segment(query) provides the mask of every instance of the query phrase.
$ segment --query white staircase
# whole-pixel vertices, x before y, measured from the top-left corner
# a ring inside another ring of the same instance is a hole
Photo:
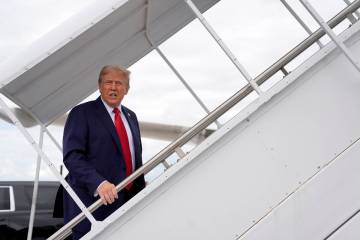
[[[42,135],[47,126],[74,106],[96,89],[96,82],[89,81],[103,65],[114,62],[128,67],[151,51],[155,49],[192,94],[196,95],[157,47],[197,17],[249,83],[161,152],[116,187],[120,190],[136,177],[149,171],[176,152],[182,158],[150,184],[141,192],[101,223],[95,225],[83,239],[179,240],[222,239],[360,239],[360,190],[360,72],[353,66],[359,66],[360,56],[360,23],[353,13],[360,7],[360,0],[348,1],[349,6],[326,23],[318,21],[329,32],[346,18],[350,19],[352,26],[333,38],[340,48],[331,41],[289,74],[285,68],[294,58],[311,46],[325,34],[321,29],[317,30],[296,47],[253,80],[229,49],[200,14],[216,4],[219,0],[145,0],[122,0],[108,8],[93,8],[72,20],[69,26],[60,27],[29,48],[24,57],[11,59],[2,64],[3,75],[0,79],[0,92],[19,106],[41,126]],[[218,130],[212,134],[186,155],[181,148],[234,105],[256,90],[257,98]],[[28,141],[66,188],[70,189],[49,159],[0,97],[0,105]],[[71,233],[71,228],[102,204],[100,199],[57,232],[49,239],[63,239]],[[278,72],[285,73],[285,77],[268,90],[264,91],[262,84]],[[66,36],[60,41],[60,35]]]
[[[278,239],[359,239],[360,233],[359,223],[360,216],[355,214],[360,208],[360,124],[360,74],[335,45],[330,43],[315,54],[219,129],[135,197],[107,219],[104,229],[95,228],[85,236],[85,239],[172,239]],[[357,23],[340,35],[339,39],[345,42],[355,56],[360,60],[360,25]]]

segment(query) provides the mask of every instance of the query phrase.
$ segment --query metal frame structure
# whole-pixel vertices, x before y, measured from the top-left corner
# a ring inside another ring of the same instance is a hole
[[[55,166],[28,132],[10,109],[4,100],[0,98],[0,106],[5,112],[25,138],[38,154],[38,158],[43,159],[52,172],[59,181],[63,186],[79,207],[82,212],[89,220],[93,225],[93,226],[97,225],[98,226],[102,225],[102,223],[95,220],[95,219],[90,212],[82,202],[71,187],[59,173],[56,169]],[[31,218],[29,225],[33,224]],[[37,183],[35,183],[34,190],[35,190]],[[33,197],[34,198],[38,197],[35,194]],[[35,201],[32,205],[36,204],[36,199]],[[36,167],[40,167],[39,163]],[[31,231],[28,233],[32,233],[32,229]],[[37,179],[38,177],[36,173]],[[31,235],[29,234],[28,237]],[[38,178],[37,181],[38,183]]]
[[[32,238],[33,229],[35,217],[36,207],[38,194],[38,190],[40,173],[41,159],[41,155],[39,154],[38,153],[35,175],[33,192],[32,199],[30,214],[29,224],[28,229],[27,240],[31,240]],[[46,126],[40,124],[39,142],[38,144],[40,149],[42,150],[44,138],[44,133],[46,133],[61,153],[62,153],[62,148],[58,142],[53,136],[47,128]],[[60,175],[62,175],[62,164],[60,167]]]
[[[38,153],[37,160],[37,162],[36,167],[34,185],[32,199],[31,209],[30,214],[30,218],[29,222],[28,231],[27,240],[31,240],[32,238],[33,227],[34,223],[36,207],[38,192],[39,181],[40,171],[41,161],[41,157]],[[43,126],[42,126],[40,127],[39,142],[39,147],[41,150],[43,146],[44,128]]]
[[[227,56],[236,67],[251,86],[257,93],[259,95],[261,95],[262,91],[261,90],[257,84],[251,77],[249,73],[246,70],[240,63],[228,47],[215,31],[207,21],[204,17],[199,10],[191,0],[185,0],[185,1],[196,16],[205,28],[210,34],[221,48]]]
[[[355,11],[354,12],[354,13],[358,19],[360,18],[360,14],[358,10],[357,10]],[[352,3],[348,0],[343,0],[348,6]]]
[[[300,17],[286,1],[287,0],[280,0],[282,3],[290,13],[298,22],[304,29],[310,36],[313,33],[309,27],[306,24]],[[324,45],[321,42],[320,40],[316,41],[316,42],[321,49]]]
[[[276,62],[253,80],[216,33],[201,14],[193,3],[189,0],[185,0],[194,13],[208,31],[217,42],[234,64],[248,81],[249,83],[218,107],[197,123],[188,131],[161,151],[150,160],[128,177],[122,182],[115,187],[119,193],[128,183],[133,181],[142,174],[146,174],[159,164],[165,160],[175,152],[180,156],[184,157],[186,155],[180,148],[201,131],[211,124],[236,104],[250,94],[254,89],[259,95],[259,104],[266,102],[269,97],[259,89],[259,86],[272,76],[279,71],[284,71],[284,67],[296,57],[327,33],[332,33],[331,29],[321,28],[316,31],[282,58]],[[329,21],[326,25],[329,28],[334,27],[345,19],[347,15],[357,10],[360,6],[360,0],[356,0]],[[71,234],[71,229],[86,217],[83,212],[70,221],[57,232],[48,239],[63,239]],[[102,205],[100,198],[87,209],[91,212],[94,211]],[[338,41],[335,36],[334,42]]]
[[[150,36],[149,31],[149,20],[150,4],[150,0],[148,0],[146,6],[147,6],[146,11],[146,24],[145,35],[146,39],[149,43],[156,51],[159,55],[164,61],[185,87],[198,103],[204,111],[209,115],[210,111],[204,103],[191,87],[186,81],[180,73],[160,49],[158,45],[153,42]],[[185,155],[184,154],[183,150],[179,147],[176,153],[180,158]],[[167,170],[170,166],[165,159],[162,164],[163,164]],[[216,119],[215,123],[218,128],[222,126],[221,125]]]
[[[349,50],[342,41],[341,42],[333,31],[325,21],[313,7],[307,0],[300,0],[301,3],[318,23],[331,39],[338,47],[341,50],[351,63],[357,70],[360,74],[360,64]]]
[[[102,232],[91,231],[83,239],[131,238],[142,239],[147,237],[154,238],[158,235],[163,239],[208,239],[244,239],[240,236],[247,227],[254,227],[255,232],[264,232],[256,230],[264,219],[275,218],[279,200],[286,198],[285,202],[290,202],[288,198],[307,186],[308,172],[301,177],[296,174],[282,175],[297,172],[298,167],[304,171],[302,158],[312,165],[311,169],[318,179],[323,180],[319,173],[328,166],[328,159],[335,159],[339,162],[337,157],[349,140],[348,136],[331,141],[331,147],[325,150],[321,147],[328,133],[324,128],[318,128],[323,121],[330,118],[336,129],[331,133],[336,136],[349,127],[336,128],[338,122],[328,113],[334,110],[332,104],[328,105],[316,94],[309,99],[305,97],[306,105],[310,108],[304,108],[297,104],[300,96],[310,96],[310,92],[321,92],[329,100],[338,92],[347,95],[342,87],[350,82],[348,78],[343,79],[346,84],[339,80],[343,74],[334,74],[329,79],[323,78],[319,81],[319,75],[328,76],[322,71],[317,71],[324,68],[340,70],[345,67],[347,71],[353,69],[344,58],[341,67],[334,68],[338,62],[334,62],[341,54],[334,43],[329,43],[322,49],[315,53],[285,77],[263,94],[271,98],[265,103],[258,99],[250,104],[190,152],[166,173],[160,176],[146,188],[107,219],[108,227]],[[296,140],[297,135],[291,130],[288,137],[286,129],[290,129],[294,126],[291,122],[302,119],[313,127],[305,129],[302,122],[297,129],[304,129],[310,139],[318,131],[323,133],[319,141],[314,154],[319,156],[316,152],[328,152],[328,158],[321,156],[315,164],[311,154],[303,152],[304,146],[312,146],[308,139]],[[345,31],[338,38],[352,45],[352,49],[358,49],[360,22]],[[213,190],[228,184],[225,179],[237,182],[241,179],[245,184],[234,184],[223,189],[230,189],[208,203],[209,194],[212,200]],[[212,220],[219,216],[220,232],[224,233],[220,238],[210,234],[218,231],[206,230],[208,225],[217,226]],[[230,159],[234,159],[231,166],[220,178],[214,178],[225,159],[230,165]],[[285,216],[285,222],[291,222],[287,232],[291,234],[292,229],[302,226],[295,216],[290,220]],[[318,82],[335,84],[339,87],[324,92]],[[214,211],[208,212],[209,207],[222,201],[235,204],[224,207],[214,207]],[[292,180],[292,189],[287,182],[279,185],[277,176],[281,175]],[[312,123],[325,113],[319,112],[320,106],[329,111],[319,124]],[[296,148],[296,156],[289,161],[287,146]],[[270,195],[264,199],[262,207],[257,205],[259,196],[266,196],[263,191]],[[278,161],[268,150],[281,154],[284,161]],[[358,141],[359,131],[351,134],[351,142]],[[226,216],[239,220],[235,226],[227,227],[232,224]],[[260,179],[254,178],[254,171],[262,171]],[[137,224],[144,226],[141,232],[135,231]],[[194,229],[186,223],[195,222],[198,228]],[[310,113],[316,111],[309,122],[306,113]],[[271,191],[281,185],[285,188],[281,191]],[[271,228],[273,232],[281,232],[282,226],[276,229]],[[263,119],[264,115],[272,115],[271,119]],[[318,76],[317,81],[313,81],[313,74]],[[184,202],[180,196],[189,196]],[[354,81],[355,77],[350,75],[350,81]],[[170,218],[175,224],[167,223]],[[276,220],[270,223],[278,226]],[[304,208],[294,208],[301,212]],[[161,230],[155,228],[161,224]],[[268,239],[266,237],[250,239]],[[282,147],[279,141],[286,144]],[[270,188],[269,181],[274,184]],[[296,143],[286,140],[293,139]],[[264,143],[258,141],[264,138]],[[240,174],[246,176],[237,178]],[[316,207],[318,201],[313,201]],[[309,88],[314,84],[315,89]],[[259,169],[260,163],[264,167]],[[286,167],[292,165],[291,170]],[[292,235],[284,239],[291,239]],[[195,181],[197,186],[192,186]],[[300,201],[301,207],[304,202]],[[312,216],[313,211],[309,211]],[[243,215],[244,210],[247,214]]]
[[[159,55],[169,67],[181,82],[202,108],[209,115],[210,111],[204,103],[191,87],[186,81],[180,73],[160,49],[158,45],[159,44],[154,43],[151,38],[149,32],[149,20],[150,4],[150,0],[147,0],[146,22],[145,27],[146,25],[145,34],[146,38],[149,43],[156,51]],[[218,128],[222,127],[221,126],[221,125],[218,121],[214,121]]]
[[[355,13],[348,14],[347,19],[348,17],[348,19],[353,25],[357,20],[358,18],[359,20],[359,16],[360,16],[358,11],[353,12]],[[348,0],[343,0],[348,6],[352,3]]]
[[[266,97],[258,86],[279,71],[287,72],[283,67],[310,46],[321,38],[326,33],[343,52],[356,69],[360,72],[360,66],[358,62],[348,50],[344,43],[340,41],[331,29],[346,18],[347,15],[356,11],[360,6],[360,0],[355,0],[336,16],[327,23],[321,17],[306,0],[299,0],[321,26],[321,28],[313,33],[306,39],[282,58],[254,79],[252,79],[250,75],[241,64],[203,16],[191,0],[184,0],[189,7],[236,67],[249,83],[217,108],[210,113],[206,107],[165,56],[155,44],[153,44],[146,29],[146,35],[149,42],[174,72],[198,102],[208,114],[207,116],[200,121],[182,136],[162,150],[149,161],[118,185],[116,187],[117,191],[121,190],[130,182],[137,178],[137,177],[150,171],[160,163],[164,162],[169,156],[175,152],[182,158],[187,154],[180,148],[192,138],[218,119],[223,114],[248,95],[254,90],[259,96],[261,102],[266,101]],[[102,228],[102,223],[95,220],[91,213],[103,204],[100,199],[87,208],[84,205],[64,179],[57,171],[54,165],[42,150],[43,136],[45,131],[61,152],[61,147],[45,126],[41,124],[39,144],[37,144],[11,111],[5,102],[0,97],[0,105],[19,130],[24,136],[38,154],[31,214],[29,225],[28,239],[31,239],[35,211],[41,159],[43,159],[50,169],[81,209],[82,213],[73,219],[58,232],[49,239],[61,239],[67,236],[71,231],[70,229],[87,216],[93,227]]]

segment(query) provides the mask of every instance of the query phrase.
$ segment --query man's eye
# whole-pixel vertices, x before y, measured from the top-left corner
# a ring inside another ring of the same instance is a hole
[[[103,82],[107,85],[110,85],[115,84],[117,86],[121,86],[122,84],[122,82],[120,81],[113,81],[107,80],[109,81],[105,81]]]

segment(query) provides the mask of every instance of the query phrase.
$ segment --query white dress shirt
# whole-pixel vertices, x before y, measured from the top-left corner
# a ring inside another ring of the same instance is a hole
[[[133,138],[129,124],[122,110],[121,105],[119,105],[118,108],[119,109],[121,114],[121,118],[123,122],[127,133],[130,150],[131,154],[132,164],[132,171],[134,170],[135,162],[134,145]],[[113,111],[114,108],[110,107],[106,102],[101,99],[109,114],[115,126],[115,114]]]
[[[133,138],[129,124],[122,110],[121,105],[119,105],[118,108],[120,111],[121,118],[123,122],[127,133],[130,151],[131,152],[132,166],[132,171],[133,171],[135,166],[135,162],[134,145]],[[114,108],[110,106],[101,98],[102,101],[114,124],[115,126],[115,114],[113,111]],[[99,184],[100,185],[96,188],[98,189],[102,184],[106,182],[106,180]],[[98,194],[97,189],[96,192],[95,191],[94,196],[97,196]]]

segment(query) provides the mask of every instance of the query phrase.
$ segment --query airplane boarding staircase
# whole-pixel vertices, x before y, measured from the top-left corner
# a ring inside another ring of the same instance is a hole
[[[360,239],[360,140],[360,72],[358,67],[360,59],[360,22],[356,21],[348,28],[289,73],[284,70],[285,65],[325,35],[326,25],[333,27],[360,7],[360,0],[355,0],[344,10],[326,24],[320,21],[324,30],[319,29],[281,59],[221,105],[182,136],[159,153],[131,176],[117,186],[119,191],[137,176],[148,172],[175,152],[182,157],[137,195],[101,223],[93,224],[91,231],[82,239],[129,239],[133,240],[156,239],[163,240],[206,239],[285,239]],[[81,98],[96,89],[96,83],[79,82],[78,79],[89,79],[105,61],[116,61],[128,66],[156,47],[149,39],[147,29],[153,22],[156,42],[160,43],[191,21],[193,17],[186,7],[177,1],[153,1],[157,8],[173,4],[172,11],[153,11],[161,16],[149,20],[144,28],[144,17],[150,1],[124,1],[124,7],[114,8],[111,16],[98,24],[91,22],[91,26],[76,38],[72,38],[49,56],[23,73],[19,71],[3,86],[1,92],[30,112],[42,123],[47,124],[63,114]],[[255,91],[259,93],[257,97],[230,120],[186,154],[180,148],[246,96]],[[280,70],[286,75],[266,91],[260,85]],[[71,226],[65,226],[49,239],[61,239],[71,231]],[[205,11],[218,1],[199,1],[195,2]],[[118,34],[123,32],[124,44],[119,47]],[[120,30],[120,28],[129,29],[131,21],[135,22],[133,32]],[[101,205],[101,200],[89,207],[90,212]],[[100,60],[91,62],[99,53],[103,54]],[[39,90],[46,92],[46,96],[33,94]],[[85,213],[70,223],[75,224]],[[179,14],[182,8],[187,15]],[[114,27],[113,31],[108,31],[108,26]],[[134,36],[131,42],[126,36]],[[120,25],[118,19],[125,19]],[[40,155],[48,162],[46,155]],[[88,59],[89,63],[78,59]],[[37,81],[44,84],[33,84]]]
[[[103,229],[92,229],[84,239],[218,239],[360,239],[360,179],[359,175],[360,169],[360,74],[332,41],[320,50],[258,98],[169,169],[133,199],[108,218]],[[360,24],[357,23],[338,36],[359,60],[360,58]]]

